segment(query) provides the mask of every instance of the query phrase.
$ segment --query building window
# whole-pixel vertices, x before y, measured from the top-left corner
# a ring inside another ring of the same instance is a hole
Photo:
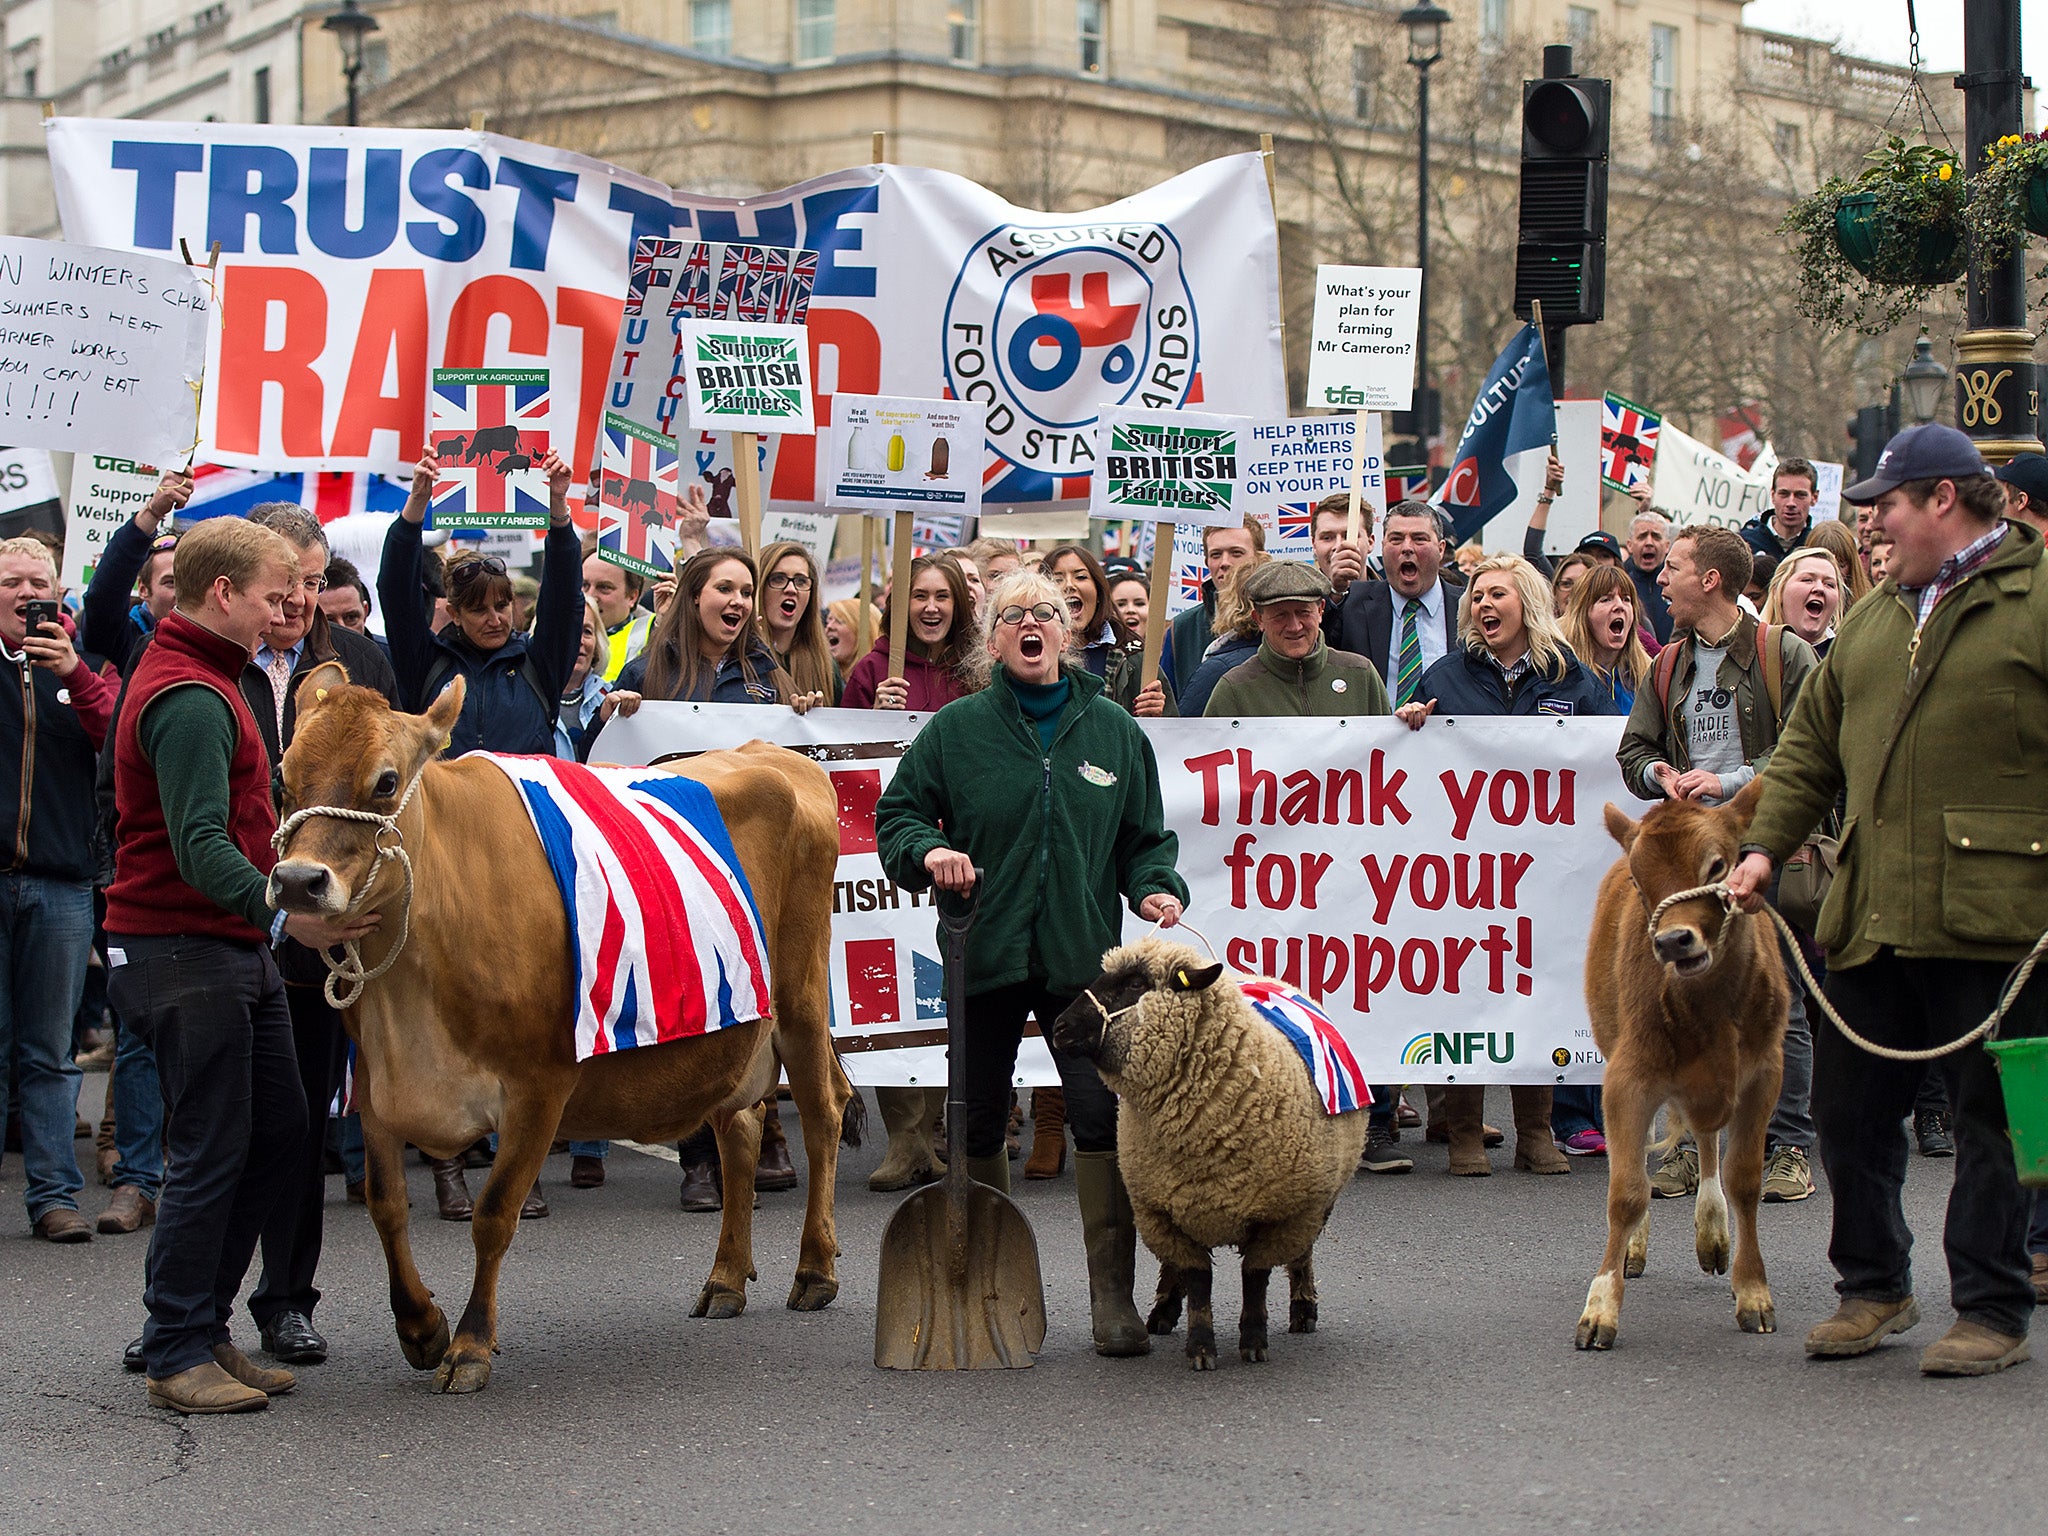
[[[981,0],[948,0],[947,13],[950,59],[967,65],[981,62]]]
[[[1508,0],[1482,0],[1480,11],[1480,36],[1483,44],[1497,46],[1504,41],[1507,31]]]
[[[1573,5],[1567,9],[1567,40],[1576,49],[1588,48],[1594,43],[1597,35],[1598,13],[1590,7]]]
[[[252,121],[256,123],[268,123],[272,121],[271,70],[266,66],[255,69],[252,78]]]
[[[33,98],[37,92],[38,66],[31,65],[24,68],[22,75],[22,94],[27,97]]]
[[[830,61],[836,51],[836,0],[796,0],[796,61],[801,63]]]
[[[1654,23],[1650,30],[1650,114],[1654,140],[1664,143],[1673,132],[1678,114],[1678,58],[1679,34],[1676,27]]]
[[[390,53],[388,40],[381,38],[369,38],[364,41],[362,51],[362,80],[367,85],[373,87],[386,83],[390,76]]]
[[[1099,75],[1106,73],[1106,45],[1108,0],[1077,0],[1078,63],[1080,72]]]
[[[1360,122],[1369,123],[1375,119],[1376,95],[1382,68],[1382,58],[1380,48],[1370,45],[1354,45],[1352,51],[1351,79],[1353,114]]]
[[[1799,124],[1779,122],[1774,125],[1773,135],[1774,151],[1781,163],[1789,168],[1795,166],[1800,154],[1801,132]]]
[[[732,51],[731,0],[690,0],[690,45],[701,52],[727,57]]]

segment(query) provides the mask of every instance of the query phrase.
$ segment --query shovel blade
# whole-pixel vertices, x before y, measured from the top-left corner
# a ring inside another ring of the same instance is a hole
[[[967,1179],[963,1170],[958,1177],[967,1185],[960,1245],[956,1249],[946,1182],[929,1186],[906,1197],[891,1217],[882,1239],[876,1320],[875,1364],[880,1368],[908,1370],[1024,1369],[1043,1343],[1047,1324],[1035,1234],[1023,1212],[1002,1192]]]

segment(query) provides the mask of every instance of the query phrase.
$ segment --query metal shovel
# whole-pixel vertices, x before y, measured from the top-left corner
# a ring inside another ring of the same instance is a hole
[[[965,949],[983,883],[977,868],[974,888],[963,898],[940,892],[936,904],[944,934],[948,1022],[947,1172],[941,1181],[908,1195],[891,1216],[882,1239],[876,1322],[875,1364],[883,1368],[905,1370],[1028,1369],[1046,1334],[1046,1315],[1035,1235],[1027,1218],[1005,1194],[972,1179],[967,1170],[965,1080]]]

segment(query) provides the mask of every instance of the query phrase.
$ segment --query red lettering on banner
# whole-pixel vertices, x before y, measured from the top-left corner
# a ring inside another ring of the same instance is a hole
[[[877,852],[875,814],[882,787],[880,770],[833,771],[831,778],[837,798],[841,856]]]
[[[850,1021],[856,1027],[893,1023],[901,1018],[896,959],[896,941],[888,938],[848,940],[844,945]]]
[[[1467,835],[1480,798],[1486,776],[1484,771],[1475,771],[1462,789],[1454,772],[1447,770],[1438,776],[1453,810],[1453,838],[1462,842]]]
[[[414,461],[422,451],[427,412],[429,325],[425,272],[416,268],[375,270],[371,275],[362,320],[329,453],[336,457],[368,455],[372,433],[382,428],[397,432],[399,458]],[[383,393],[385,378],[395,372],[396,395]]]
[[[572,469],[580,476],[596,463],[597,447],[610,359],[623,313],[623,299],[600,292],[563,287],[556,294],[556,322],[580,332],[579,411],[574,427]]]
[[[813,381],[813,419],[820,436],[831,423],[834,393],[875,394],[881,389],[881,344],[873,323],[852,310],[812,307],[806,320]],[[768,496],[778,500],[812,502],[818,498],[816,459],[818,437],[792,434],[781,436]],[[828,347],[834,352],[833,392],[825,393],[823,355]]]
[[[233,366],[222,366],[216,389],[215,441],[222,452],[242,454],[264,453],[262,426],[265,385],[275,383],[283,393],[279,418],[282,449],[286,454],[314,458],[324,457],[324,389],[314,366],[327,344],[328,300],[323,284],[312,274],[294,268],[228,265],[221,276],[221,358],[233,360]],[[283,306],[283,335],[277,348],[267,346],[271,305]]]
[[[491,317],[502,315],[509,321],[505,344],[496,352],[547,358],[552,327],[544,298],[532,284],[509,275],[496,274],[477,278],[461,291],[451,308],[443,349],[443,366],[451,368],[478,368],[486,365]]]
[[[1461,786],[1456,774],[1448,770],[1438,776],[1453,810],[1453,838],[1465,840],[1484,795],[1491,820],[1500,825],[1519,826],[1528,818],[1533,800],[1537,821],[1545,825],[1575,824],[1575,770],[1555,770],[1556,795],[1553,800],[1553,770],[1539,769],[1531,775],[1515,770],[1473,771]]]
[[[1385,925],[1394,900],[1398,897],[1403,874],[1408,861],[1408,855],[1394,855],[1390,869],[1383,871],[1377,855],[1369,854],[1362,858],[1361,863],[1374,895],[1374,923]]]
[[[1200,776],[1203,787],[1203,806],[1201,820],[1204,825],[1215,826],[1220,822],[1220,771],[1233,757],[1229,750],[1222,750],[1183,760],[1183,768]]]
[[[1575,788],[1576,770],[1566,769],[1557,771],[1558,793],[1554,805],[1550,793],[1552,770],[1538,770],[1535,775],[1536,794],[1535,813],[1538,822],[1545,825],[1575,825]]]

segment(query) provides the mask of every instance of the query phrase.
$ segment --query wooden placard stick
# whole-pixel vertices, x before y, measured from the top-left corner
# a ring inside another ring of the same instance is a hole
[[[752,558],[759,558],[763,509],[759,470],[759,437],[758,433],[735,431],[733,435],[735,488],[743,549]]]
[[[1150,592],[1142,655],[1140,687],[1147,685],[1157,676],[1167,623],[1167,613],[1174,569],[1176,526],[1172,523],[1154,524],[1154,546],[1150,576]]]
[[[874,562],[874,520],[863,514],[860,518],[860,568],[856,630],[858,656],[865,656],[871,647],[874,639],[871,620],[873,601],[872,570]]]
[[[1353,462],[1349,485],[1348,513],[1345,538],[1348,544],[1356,545],[1361,535],[1361,503],[1364,472],[1363,452],[1366,441],[1366,413],[1362,408],[1352,413],[1353,435]]]
[[[892,680],[903,677],[906,652],[914,512],[899,508],[894,514],[892,576],[888,621],[889,628],[888,677]]]

